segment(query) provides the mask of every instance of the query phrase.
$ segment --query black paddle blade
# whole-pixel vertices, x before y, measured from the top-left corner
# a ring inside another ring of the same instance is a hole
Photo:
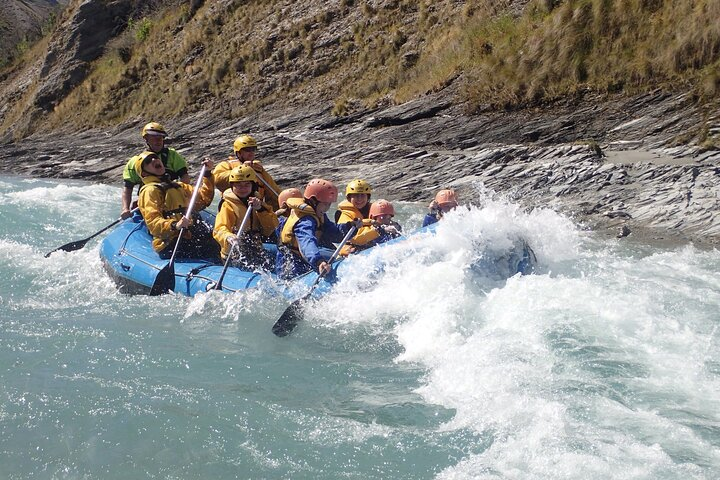
[[[60,250],[68,252],[75,251],[80,249],[84,247],[88,240],[89,239],[84,240],[76,241],[68,243],[57,248],[45,254],[44,257],[47,258],[53,253]]]
[[[175,275],[174,266],[170,263],[169,263],[159,271],[152,286],[150,293],[151,297],[168,293],[173,290],[175,282]]]
[[[272,328],[272,331],[276,336],[283,337],[291,333],[297,325],[303,318],[305,302],[306,298],[304,297],[295,301],[288,306],[282,315],[275,323]]]

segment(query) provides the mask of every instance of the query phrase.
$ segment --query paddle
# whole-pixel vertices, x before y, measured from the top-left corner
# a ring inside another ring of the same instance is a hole
[[[222,283],[225,275],[229,266],[231,255],[238,243],[233,244],[228,252],[226,260],[221,274],[217,283],[214,288],[216,290],[222,290]],[[251,205],[248,205],[245,215],[238,230],[238,234],[242,234],[243,231],[252,211]]]
[[[269,185],[267,181],[258,174],[256,176],[258,180],[260,180],[267,189],[277,197],[279,197],[279,193],[273,188]]]
[[[150,293],[151,296],[159,295],[167,293],[173,289],[175,280],[174,259],[184,233],[184,228],[180,228],[177,240],[168,264],[159,271],[151,288]],[[186,212],[184,217],[189,219],[196,201],[206,168],[207,167],[203,164],[199,174]]]
[[[318,275],[308,292],[304,296],[290,304],[272,327],[272,332],[276,335],[282,337],[287,335],[292,332],[303,316],[305,304],[318,284],[323,275]],[[328,261],[331,265],[345,244],[353,237],[357,230],[354,225],[348,232],[338,246]]]
[[[75,251],[80,249],[84,247],[88,241],[94,238],[117,224],[123,220],[123,218],[119,218],[97,232],[90,236],[84,239],[71,242],[63,245],[45,254],[44,257],[47,258],[53,253],[60,250],[68,252]],[[133,213],[139,209],[137,207],[130,211]]]

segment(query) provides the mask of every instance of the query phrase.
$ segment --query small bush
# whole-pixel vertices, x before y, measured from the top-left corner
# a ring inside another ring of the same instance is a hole
[[[229,63],[227,60],[220,62],[213,68],[213,70],[211,78],[211,82],[214,86],[220,84],[228,72],[229,70]]]
[[[55,12],[51,12],[47,19],[43,23],[41,27],[41,36],[45,36],[52,32],[56,26],[57,20],[57,15]]]
[[[24,54],[28,51],[30,47],[30,43],[27,37],[24,38],[24,39],[16,44],[15,48],[17,52],[18,56],[22,56]]]
[[[151,20],[144,16],[141,20],[135,21],[131,19],[128,23],[128,28],[132,31],[134,31],[134,36],[137,41],[141,43],[145,41],[149,36],[153,25]]]
[[[333,109],[330,111],[333,116],[339,117],[347,115],[348,111],[348,100],[346,97],[342,97],[335,100]]]

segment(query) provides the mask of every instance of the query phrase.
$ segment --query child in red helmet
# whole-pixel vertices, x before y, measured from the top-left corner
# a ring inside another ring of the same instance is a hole
[[[280,192],[278,197],[279,209],[276,210],[275,213],[281,223],[280,223],[279,227],[281,230],[286,220],[289,216],[291,212],[291,208],[288,207],[287,202],[290,198],[303,198],[302,192],[297,188],[289,188]]]
[[[340,242],[352,226],[359,227],[362,222],[358,220],[338,226],[329,220],[326,213],[337,199],[338,193],[337,187],[331,182],[323,179],[313,179],[307,185],[302,198],[288,198],[286,203],[291,212],[280,233],[279,246],[276,262],[276,272],[279,277],[285,279],[293,278],[314,269],[321,275],[327,274],[332,269],[319,249],[321,245],[331,246],[332,242]]]
[[[434,199],[429,206],[429,212],[424,218],[422,226],[424,227],[438,222],[444,215],[457,207],[458,203],[456,195],[454,191],[449,189],[439,190]]]
[[[399,223],[393,220],[395,213],[393,205],[388,200],[380,199],[372,204],[370,211],[370,217],[374,224],[374,228],[379,232],[379,236],[375,244],[383,243],[387,241],[398,237],[402,235],[402,228]]]
[[[366,228],[352,239],[352,243],[345,246],[341,252],[342,255],[347,255],[356,251],[366,249],[388,241],[401,236],[401,226],[393,220],[395,213],[393,205],[387,200],[381,199],[372,203],[369,212],[369,217],[372,223],[372,227]]]
[[[278,243],[284,225],[290,215],[292,209],[287,204],[287,200],[291,198],[297,198],[302,199],[303,197],[302,192],[297,188],[289,188],[280,192],[278,198],[279,208],[275,212],[278,219],[278,225],[271,238],[273,242]]]

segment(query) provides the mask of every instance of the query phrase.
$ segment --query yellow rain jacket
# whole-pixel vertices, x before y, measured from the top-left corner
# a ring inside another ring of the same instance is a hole
[[[158,252],[162,251],[170,244],[176,240],[179,232],[171,228],[172,224],[183,217],[195,187],[181,182],[173,183],[166,182],[155,176],[149,175],[143,178],[144,185],[139,192],[138,201],[138,206],[150,233],[153,237],[153,249]],[[208,206],[212,202],[214,194],[214,182],[212,177],[205,176],[194,207],[193,213],[199,212]],[[184,238],[192,238],[191,232],[187,228],[184,232]]]
[[[279,209],[278,198],[273,191],[279,193],[281,189],[265,169],[260,162],[256,160],[252,162],[252,167],[255,171],[258,178],[258,182],[257,197],[266,202],[272,207],[273,211]],[[217,187],[220,192],[224,192],[230,188],[229,178],[232,170],[237,167],[243,165],[236,157],[231,155],[227,160],[221,162],[214,168],[213,173]],[[263,182],[263,180],[269,185],[272,190],[268,189]]]
[[[230,188],[223,192],[223,201],[215,221],[213,237],[221,247],[221,255],[223,259],[227,257],[230,247],[227,238],[231,235],[238,235],[242,233],[259,234],[268,238],[278,226],[278,219],[269,204],[263,203],[262,210],[251,213],[243,232],[238,231],[247,211],[247,206]],[[262,248],[262,243],[257,235],[249,237]]]

